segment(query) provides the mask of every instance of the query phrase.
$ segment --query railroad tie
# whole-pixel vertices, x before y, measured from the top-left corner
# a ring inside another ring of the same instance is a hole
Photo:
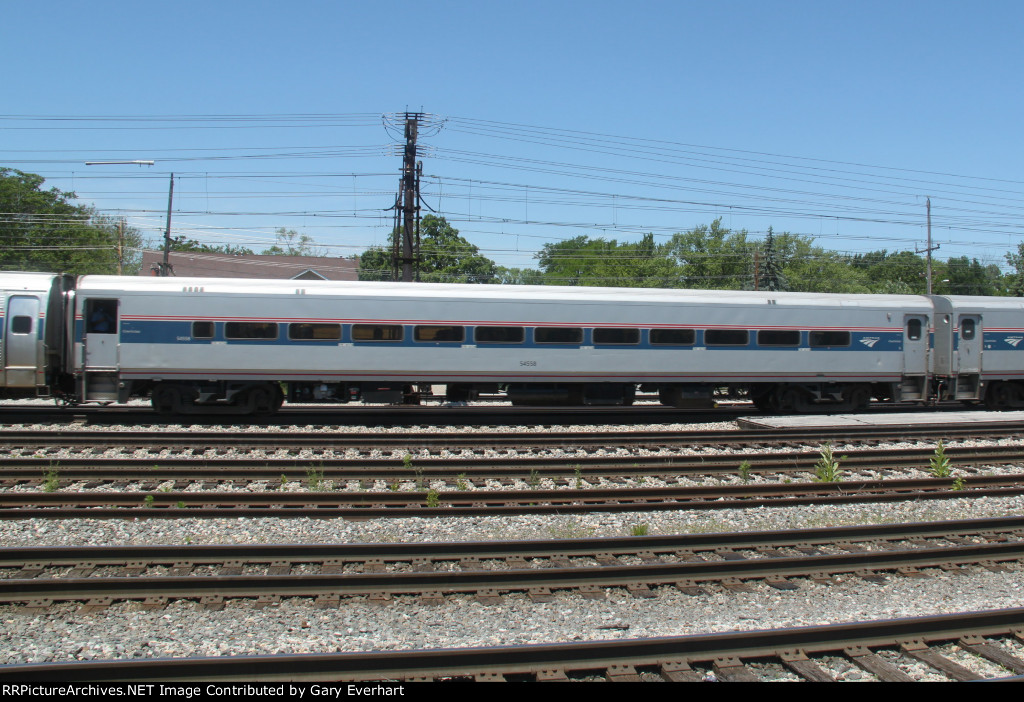
[[[641,678],[639,674],[632,665],[626,665],[612,664],[606,669],[605,678],[608,682],[640,682]]]
[[[740,659],[733,657],[717,658],[713,663],[713,669],[716,676],[719,680],[727,682],[758,682],[759,680],[757,676],[745,667]]]
[[[844,654],[855,664],[862,669],[876,676],[881,682],[915,682],[913,678],[906,674],[893,664],[874,653],[868,648],[861,646],[856,646],[844,649]]]
[[[668,682],[702,682],[704,679],[703,675],[692,669],[689,664],[684,661],[658,661],[661,676]]]
[[[975,635],[964,636],[958,643],[963,648],[994,663],[1012,671],[1018,675],[1024,674],[1024,661],[1000,648],[986,641],[983,637]]]
[[[800,650],[785,650],[780,652],[779,656],[784,665],[805,679],[812,682],[837,682],[835,678],[822,669],[818,664],[810,660],[806,653]]]
[[[900,644],[900,650],[907,655],[927,664],[955,680],[963,681],[982,680],[983,676],[970,670],[932,650],[929,646],[919,639],[915,639]]]

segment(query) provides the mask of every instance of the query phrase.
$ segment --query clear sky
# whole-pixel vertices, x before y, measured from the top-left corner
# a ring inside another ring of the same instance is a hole
[[[938,258],[966,255],[999,264],[1024,234],[1024,144],[1021,139],[1024,3],[1015,0],[695,1],[392,2],[213,0],[155,3],[101,0],[48,3],[0,0],[0,36],[6,60],[0,115],[0,165],[36,173],[112,216],[124,216],[154,241],[162,232],[170,173],[175,173],[174,232],[207,242],[266,247],[279,226],[310,235],[334,255],[352,255],[386,240],[399,174],[401,133],[385,119],[408,110],[429,113],[421,138],[425,202],[501,265],[528,267],[543,244],[584,234],[631,241],[647,231],[663,238],[722,216],[724,224],[759,237],[769,228],[816,236],[820,245],[840,251],[921,249],[925,240],[925,197],[930,197]],[[155,166],[84,166],[87,160],[155,159]]]

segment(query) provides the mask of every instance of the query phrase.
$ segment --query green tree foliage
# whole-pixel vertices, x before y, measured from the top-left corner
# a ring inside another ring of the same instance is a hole
[[[667,257],[665,245],[655,245],[653,234],[647,234],[638,242],[632,243],[600,238],[594,239],[583,236],[547,245],[536,255],[544,284],[565,285],[640,287],[676,287],[678,275],[672,261]]]
[[[735,232],[723,226],[721,218],[713,221],[710,226],[701,225],[686,232],[674,234],[667,246],[668,256],[678,269],[679,284],[674,286],[695,289],[740,289],[751,288],[753,284],[753,253],[756,245],[748,241],[746,231]]]
[[[275,231],[277,243],[260,253],[264,255],[313,256],[318,257],[324,256],[324,250],[318,246],[313,238],[304,234],[300,234],[294,230],[289,230],[282,227]]]
[[[1019,297],[1024,296],[1024,242],[1018,245],[1017,252],[1010,252],[1006,254],[1006,259],[1008,264],[1013,267],[1014,271],[1008,274],[1006,280],[1005,289],[1009,295]]]
[[[228,244],[216,246],[202,243],[196,240],[186,238],[182,236],[173,238],[172,243],[172,251],[180,252],[216,253],[230,255],[254,255],[254,251],[246,247],[236,246]]]
[[[128,275],[136,271],[140,261],[141,235],[135,228],[125,227],[122,235],[117,220],[99,215],[93,208],[74,204],[75,194],[54,189],[42,190],[44,179],[38,175],[0,167],[0,269],[81,274],[115,274],[118,270],[119,237],[121,240],[121,260]]]
[[[1004,294],[1002,287],[1003,276],[998,266],[994,265],[984,266],[976,259],[969,259],[965,256],[956,258],[951,258],[932,275],[937,282],[934,290],[956,295],[970,295],[991,296]]]
[[[470,283],[495,283],[499,271],[495,263],[479,253],[479,249],[463,237],[442,217],[428,215],[422,219],[420,226],[420,255],[419,280],[425,282]],[[391,249],[383,247],[371,247],[360,256],[359,280],[392,280]],[[396,231],[391,234],[392,244],[398,235]]]
[[[770,225],[762,249],[759,275],[758,288],[767,291],[782,291],[788,289],[782,270],[782,266],[775,245],[773,229]]]

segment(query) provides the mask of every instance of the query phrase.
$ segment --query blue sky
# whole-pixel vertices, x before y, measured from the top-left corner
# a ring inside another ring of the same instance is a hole
[[[351,255],[386,239],[400,164],[397,131],[387,129],[381,115],[421,110],[432,115],[422,137],[425,202],[502,265],[528,267],[543,244],[583,234],[629,241],[650,230],[660,239],[715,219],[759,238],[768,227],[815,236],[820,245],[843,252],[924,247],[925,197],[931,197],[938,258],[965,255],[996,263],[1022,240],[1024,205],[1021,71],[1024,4],[1018,2],[734,1],[704,2],[308,2],[94,2],[32,3],[4,0],[0,35],[9,63],[0,118],[0,165],[33,172],[113,216],[124,216],[153,240],[162,232],[170,172],[176,173],[174,231],[204,241],[266,247],[279,226],[312,236],[332,254]],[[154,167],[84,166],[87,160],[154,159]]]

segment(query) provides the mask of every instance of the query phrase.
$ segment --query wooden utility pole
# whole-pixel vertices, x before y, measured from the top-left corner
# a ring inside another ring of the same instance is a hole
[[[117,271],[118,275],[123,275],[123,270],[124,253],[125,221],[123,216],[118,222],[117,264]]]
[[[171,218],[173,198],[173,173],[171,173],[170,178],[168,205],[166,221],[166,226],[164,238],[164,244],[163,261],[161,265],[160,272],[160,277],[167,277],[171,275],[172,269],[169,260],[169,255],[171,247]]]
[[[926,200],[927,222],[927,294],[931,295],[933,291],[932,286],[932,248],[931,225],[931,217],[930,196]]]
[[[931,226],[931,212],[930,197],[926,197],[927,226],[927,244],[925,249],[927,266],[926,273],[926,294],[931,295],[933,292],[933,274],[932,251],[941,247],[932,245]],[[922,253],[922,251],[914,249],[916,253]]]
[[[417,137],[422,113],[410,113],[405,113],[405,146],[400,187],[399,206],[401,213],[401,242],[397,241],[397,232],[393,256],[393,270],[396,276],[400,267],[402,281],[411,282],[418,277],[418,270],[420,257],[419,234],[419,191],[421,167],[417,166]]]

